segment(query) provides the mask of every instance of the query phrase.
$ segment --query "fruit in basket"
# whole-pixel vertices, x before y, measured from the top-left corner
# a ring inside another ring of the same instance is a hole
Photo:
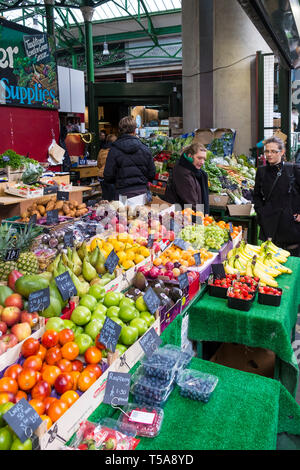
[[[52,317],[54,318],[51,318],[47,321],[45,329],[48,330],[54,330],[57,332],[61,331],[65,326],[64,321],[62,318],[56,317]]]
[[[88,335],[94,340],[99,333],[104,323],[102,320],[94,318],[85,326],[84,331],[87,335]]]
[[[2,312],[1,315],[1,321],[5,322],[6,323],[8,327],[10,327],[19,322],[21,317],[21,310],[17,307],[5,307]]]
[[[21,311],[23,308],[23,302],[22,297],[20,294],[14,293],[6,298],[4,302],[5,307],[18,307]]]
[[[28,274],[37,273],[39,270],[39,265],[37,256],[32,252],[23,252],[25,253],[21,253],[17,262],[17,269],[23,274]]]
[[[96,298],[91,295],[87,294],[80,299],[79,305],[87,307],[91,312],[94,310],[97,304],[97,302]]]
[[[38,340],[34,338],[28,338],[22,345],[21,350],[21,354],[26,358],[30,356],[35,355],[38,353],[40,346],[40,344]]]
[[[138,335],[138,330],[136,327],[128,326],[123,326],[121,332],[119,339],[120,343],[124,344],[126,346],[130,346],[138,339],[139,333]]]
[[[91,346],[92,346],[93,342],[92,338],[88,335],[84,333],[80,334],[75,337],[75,343],[78,345],[79,349],[79,353],[80,355],[84,354],[87,349]]]
[[[6,335],[7,329],[7,324],[5,322],[1,321],[0,322],[0,339],[5,333]]]
[[[21,312],[21,322],[26,322],[31,326],[29,327],[33,328],[38,325],[39,320],[39,316],[38,313],[34,312],[30,313],[28,311],[25,311]]]
[[[7,280],[9,288],[11,288],[13,291],[15,288],[15,283],[17,279],[23,275],[23,274],[16,270],[12,270],[9,274]]]
[[[30,323],[25,322],[23,323],[18,323],[12,326],[11,331],[12,335],[13,333],[17,338],[18,342],[20,342],[24,340],[30,336],[31,334],[31,328],[29,324]]]
[[[13,290],[10,287],[6,286],[2,286],[1,284],[0,289],[0,305],[4,307],[5,305],[5,299],[12,294],[13,294]]]
[[[72,376],[68,373],[61,373],[56,379],[54,385],[54,387],[57,393],[61,395],[66,392],[73,389],[73,380]]]
[[[86,324],[90,321],[91,317],[91,312],[87,307],[83,306],[77,306],[73,311],[71,317],[71,321],[73,321],[76,325],[81,326],[85,325]]]

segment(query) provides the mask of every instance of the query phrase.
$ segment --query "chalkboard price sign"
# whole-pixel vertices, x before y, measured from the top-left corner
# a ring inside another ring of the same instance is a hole
[[[47,214],[47,219],[46,221],[47,225],[53,225],[58,224],[59,220],[58,215],[58,211],[59,210],[55,209],[51,211],[48,211]]]
[[[184,288],[189,287],[189,282],[187,273],[184,273],[179,276],[178,275],[179,286],[181,290],[186,289]]]
[[[196,266],[201,266],[201,255],[200,253],[196,253],[195,255],[194,253],[194,257]]]
[[[63,191],[58,191],[57,194],[57,200],[66,201],[70,200],[69,199],[69,192]]]
[[[162,342],[161,338],[158,336],[154,328],[151,328],[150,330],[146,332],[144,336],[140,339],[140,344],[143,350],[147,357],[149,357],[155,352]]]
[[[111,319],[112,318],[107,317],[101,330],[99,341],[100,342],[108,349],[113,352],[115,352],[116,347],[122,328],[122,327]]]
[[[128,402],[130,386],[131,375],[127,373],[109,372],[108,375],[103,402],[104,403],[115,406],[122,405],[126,405]]]
[[[95,224],[88,224],[87,223],[86,228],[87,233],[91,235],[92,236],[96,235],[97,231],[96,233],[97,228]]]
[[[33,432],[37,429],[42,422],[42,420],[38,414],[25,398],[23,398],[2,416],[6,422],[18,436],[22,443],[32,436]]]
[[[229,222],[229,230],[230,234],[233,233],[233,227],[232,222]]]
[[[175,239],[173,243],[174,245],[183,250],[187,250],[188,249],[188,245],[184,240],[180,239]]]
[[[58,192],[58,187],[56,186],[48,186],[50,187],[45,187],[43,191],[43,193],[44,195],[55,194]]]
[[[113,249],[108,256],[104,265],[105,265],[105,267],[111,275],[113,273],[115,269],[119,262],[119,258]]]
[[[224,266],[221,262],[221,264],[214,264],[212,265],[212,269],[214,277],[214,279],[222,279],[226,277],[225,268],[224,270]]]
[[[64,243],[65,247],[73,247],[74,243],[74,238],[73,231],[66,231],[64,237]]]
[[[96,205],[97,201],[95,200],[88,200],[87,203],[87,207],[94,207]]]
[[[17,260],[19,257],[20,253],[20,249],[11,249],[7,251],[5,257],[5,261],[10,261]]]
[[[161,304],[161,302],[159,298],[156,294],[151,287],[145,292],[145,293],[143,297],[144,301],[146,304],[150,313],[153,315],[160,306]]]
[[[69,299],[73,296],[77,294],[77,290],[74,284],[68,271],[67,271],[62,274],[56,277],[55,280],[57,286],[62,296],[64,301],[68,300]]]
[[[47,288],[36,291],[30,294],[28,300],[28,312],[31,313],[37,311],[42,311],[46,309],[50,304],[50,294],[49,287],[47,287]]]
[[[37,216],[38,215],[34,214],[30,217],[29,223],[28,221],[28,225],[35,224],[37,223]]]

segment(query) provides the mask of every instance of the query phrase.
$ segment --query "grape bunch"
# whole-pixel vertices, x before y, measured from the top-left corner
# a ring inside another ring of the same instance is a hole
[[[186,227],[180,232],[178,238],[184,239],[182,240],[187,241],[193,246],[194,249],[199,249],[204,247],[205,243],[205,229],[204,225],[190,225]]]
[[[223,229],[217,225],[211,225],[205,226],[205,248],[207,249],[211,249],[220,250],[223,244],[227,242],[229,238],[229,235],[227,230]]]

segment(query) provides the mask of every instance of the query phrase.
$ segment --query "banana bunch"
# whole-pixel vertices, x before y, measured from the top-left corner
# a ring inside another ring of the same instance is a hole
[[[270,241],[265,242],[261,247],[248,244],[242,241],[239,248],[232,249],[228,254],[228,258],[224,263],[225,272],[229,274],[235,274],[238,272],[242,275],[246,275],[259,278],[262,285],[266,285],[277,288],[278,284],[275,278],[283,273],[292,274],[291,270],[281,264],[287,261],[287,257],[291,254],[290,253],[279,248]]]

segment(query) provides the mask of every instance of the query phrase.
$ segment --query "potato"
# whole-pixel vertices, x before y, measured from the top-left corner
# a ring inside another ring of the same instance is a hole
[[[62,209],[64,211],[65,215],[68,215],[70,211],[70,210],[67,204],[65,203],[64,202]]]
[[[75,215],[77,216],[75,217],[79,217],[85,214],[85,213],[84,209],[80,209],[82,210],[77,210]]]
[[[80,204],[77,208],[77,210],[81,210],[86,208],[86,204],[84,203]]]
[[[54,200],[50,200],[47,204],[46,209],[47,212],[53,210],[55,206],[55,202]]]
[[[28,217],[29,215],[28,210],[27,210],[21,214],[21,218],[24,219]]]
[[[63,201],[57,201],[55,204],[55,209],[62,210],[64,203]]]
[[[75,208],[76,206],[76,209],[79,205],[78,201],[74,201],[76,200],[72,201]]]
[[[46,211],[44,206],[40,204],[39,206],[38,204],[38,210],[40,213],[42,217],[44,215]]]

